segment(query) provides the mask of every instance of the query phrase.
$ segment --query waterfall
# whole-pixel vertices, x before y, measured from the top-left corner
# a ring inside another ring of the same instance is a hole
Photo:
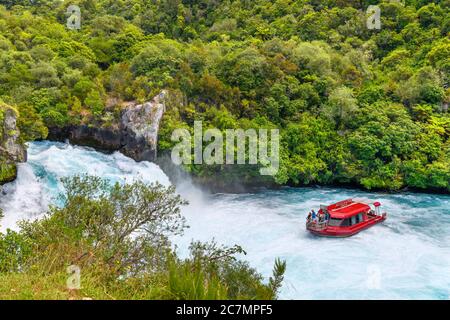
[[[16,222],[22,219],[31,219],[41,216],[46,210],[49,204],[57,202],[57,196],[63,189],[60,178],[80,174],[87,174],[99,176],[107,179],[113,183],[131,181],[135,179],[141,179],[147,183],[158,182],[166,186],[170,185],[169,179],[157,165],[148,161],[137,162],[118,152],[109,155],[98,152],[90,148],[74,146],[66,143],[44,142],[29,143],[28,154],[28,161],[19,165],[17,178],[14,182],[4,185],[3,194],[0,198],[0,206],[3,210],[5,218],[0,221],[0,232],[8,228],[17,229]]]

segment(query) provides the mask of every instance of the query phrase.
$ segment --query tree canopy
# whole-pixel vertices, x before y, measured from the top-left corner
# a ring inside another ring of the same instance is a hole
[[[49,128],[81,123],[104,125],[117,115],[117,109],[125,101],[146,101],[166,88],[176,100],[164,116],[159,143],[160,152],[172,147],[169,131],[177,127],[190,127],[195,119],[206,122],[205,127],[219,124],[244,128],[281,128],[281,169],[272,182],[284,184],[349,183],[372,189],[376,188],[397,190],[407,186],[422,189],[450,190],[449,97],[448,81],[450,72],[449,1],[402,1],[230,0],[167,0],[155,1],[133,0],[83,0],[67,2],[45,0],[27,1],[3,1],[0,14],[0,98],[20,111],[19,124],[24,140],[45,138]],[[248,177],[249,182],[259,178],[247,167],[242,167],[232,174],[229,169],[194,165],[188,170],[199,176]],[[366,8],[378,4],[381,11],[381,30],[369,30],[366,26]],[[81,10],[81,30],[66,29],[68,4],[77,4]]]

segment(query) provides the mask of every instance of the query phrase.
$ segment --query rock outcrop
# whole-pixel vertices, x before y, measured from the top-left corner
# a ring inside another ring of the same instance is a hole
[[[148,102],[141,105],[126,108],[122,114],[121,122],[122,130],[123,130],[124,144],[122,150],[123,153],[138,161],[147,160],[155,160],[157,156],[157,144],[159,125],[164,112],[164,98],[167,93],[163,92],[154,98],[152,102]]]
[[[18,114],[15,109],[0,102],[0,184],[2,184],[13,181],[16,177],[17,173],[17,168],[16,163],[26,161],[26,147],[20,142],[19,137],[20,133],[16,124]]]
[[[68,139],[71,143],[81,145],[93,147],[98,150],[109,151],[120,151],[126,155],[138,161],[154,161],[157,157],[157,141],[159,125],[165,109],[164,99],[167,93],[163,91],[151,101],[143,104],[131,104],[123,108],[119,121],[116,125],[109,127],[96,127],[85,125],[71,126],[63,128],[50,128],[49,133],[49,139],[62,141]]]

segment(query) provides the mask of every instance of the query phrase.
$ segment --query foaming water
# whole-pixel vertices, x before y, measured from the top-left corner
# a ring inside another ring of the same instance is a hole
[[[296,298],[309,299],[449,299],[450,292],[450,197],[446,195],[414,194],[393,194],[370,193],[355,190],[323,188],[290,188],[253,194],[229,194],[207,195],[194,188],[187,182],[176,188],[191,204],[182,210],[190,227],[183,236],[172,239],[184,256],[191,240],[209,241],[214,238],[217,242],[229,245],[240,244],[247,251],[247,255],[242,257],[265,276],[270,276],[275,258],[279,257],[287,261],[287,271],[280,297],[286,299]],[[128,181],[139,177],[147,182],[158,181],[165,185],[169,184],[168,178],[156,165],[146,162],[138,163],[118,153],[107,155],[86,148],[76,147],[60,143],[41,142],[30,144],[28,163],[20,165],[18,180],[6,186],[6,195],[0,196],[0,207],[4,208],[5,218],[1,221],[3,230],[7,227],[14,228],[17,220],[38,217],[61,190],[60,177],[86,173],[105,177],[113,181]],[[307,211],[324,203],[331,203],[350,197],[367,198],[380,201],[389,218],[382,224],[373,227],[349,238],[337,239],[315,237],[306,232],[304,224]]]
[[[27,163],[19,164],[17,180],[12,183],[5,185],[3,189],[4,195],[0,197],[0,206],[4,212],[5,218],[1,220],[0,232],[8,228],[17,229],[16,223],[20,220],[37,218],[43,214],[51,203],[57,204],[57,196],[62,190],[61,178],[79,174],[87,174],[103,177],[113,182],[126,182],[138,178],[148,182],[159,182],[164,185],[170,185],[169,180],[157,165],[147,162],[138,163],[118,152],[109,155],[97,152],[89,148],[74,146],[68,144],[44,141],[29,144]]]
[[[207,205],[197,210],[191,208],[187,214],[191,227],[180,240],[185,246],[190,239],[208,240],[215,237],[218,242],[230,245],[237,243],[243,246],[247,251],[246,259],[266,276],[270,275],[275,256],[287,260],[287,270],[285,283],[280,298],[324,299],[448,299],[450,295],[450,197],[441,195],[413,194],[392,195],[384,194],[372,194],[354,190],[305,188],[299,189],[288,188],[279,191],[269,191],[257,194],[229,195],[218,195],[207,201]],[[305,229],[305,215],[312,208],[316,208],[322,203],[332,203],[350,197],[362,197],[380,200],[388,214],[386,222],[366,230],[350,238],[321,238],[310,235]]]

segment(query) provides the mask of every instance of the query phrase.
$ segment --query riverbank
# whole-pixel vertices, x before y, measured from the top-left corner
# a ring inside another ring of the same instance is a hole
[[[223,165],[214,174],[214,170],[211,171],[212,175],[207,175],[197,176],[194,171],[189,172],[182,167],[174,164],[171,159],[169,151],[158,154],[157,150],[153,150],[144,157],[140,156],[136,158],[135,154],[147,154],[138,150],[145,144],[131,138],[130,145],[134,146],[134,152],[127,152],[124,148],[124,134],[121,134],[119,130],[108,128],[94,128],[86,126],[72,126],[61,129],[54,127],[49,129],[49,140],[61,142],[69,141],[71,143],[82,146],[91,147],[100,152],[108,154],[119,151],[132,158],[137,161],[150,161],[156,163],[167,174],[171,181],[175,184],[179,181],[190,179],[194,185],[206,192],[215,193],[240,193],[255,192],[266,189],[277,190],[284,187],[291,187],[295,188],[304,187],[334,187],[352,189],[358,189],[363,191],[396,193],[406,192],[425,193],[450,194],[450,190],[443,188],[428,188],[424,189],[408,186],[403,187],[399,190],[376,188],[368,189],[360,184],[353,182],[338,182],[327,183],[297,184],[290,182],[283,184],[278,184],[270,177],[258,175],[258,166],[244,165],[252,175],[253,180],[245,179],[242,174],[243,170],[234,170],[232,165]]]

